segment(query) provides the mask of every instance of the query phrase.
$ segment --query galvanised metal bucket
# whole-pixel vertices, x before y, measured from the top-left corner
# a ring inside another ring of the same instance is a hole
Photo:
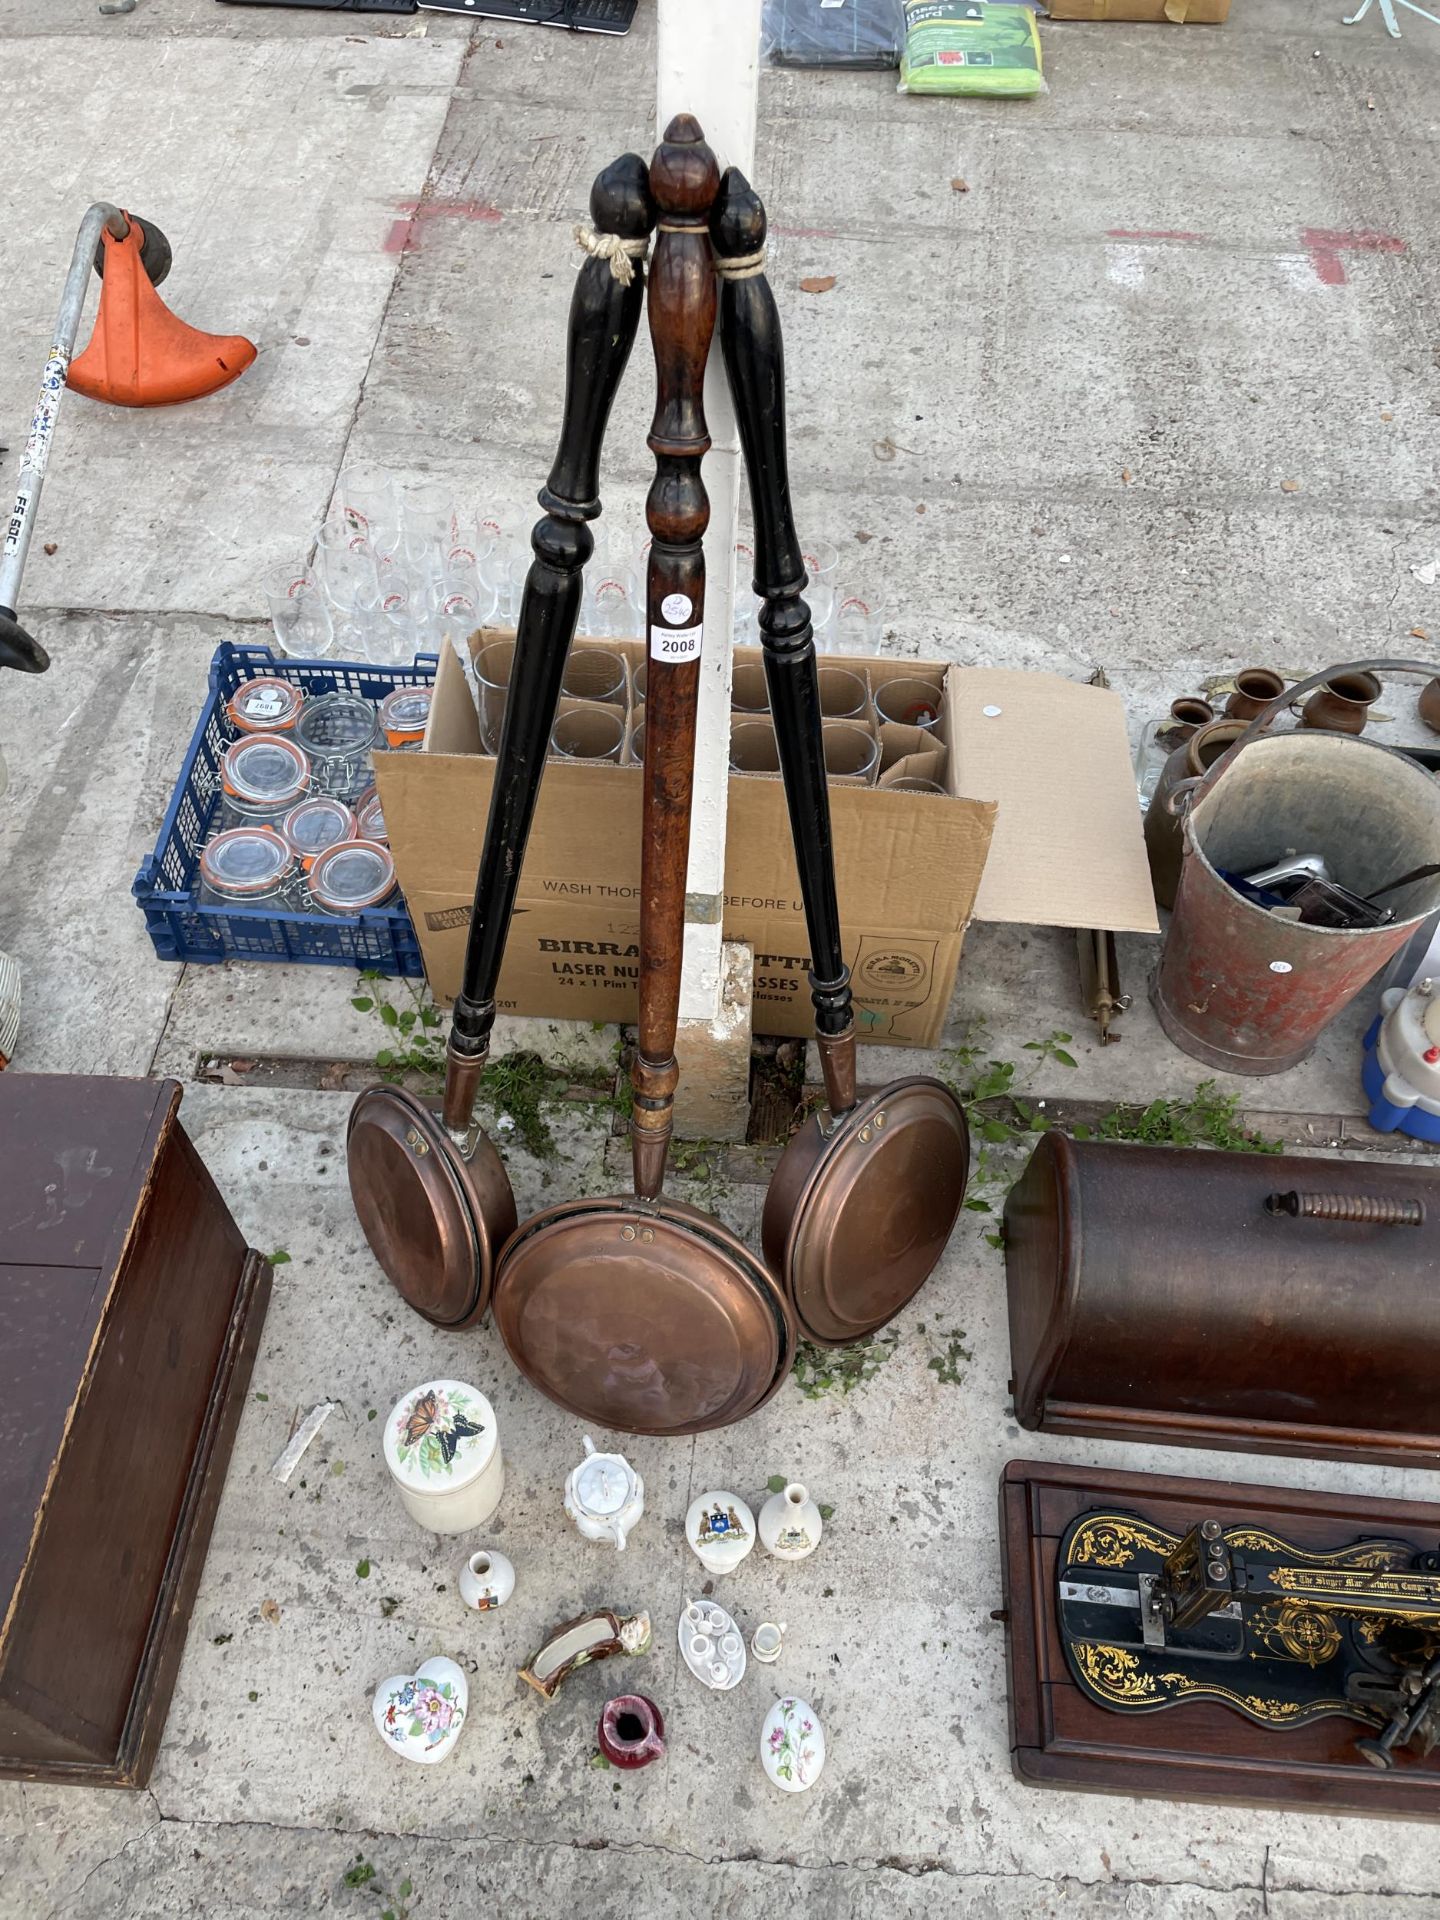
[[[1253,872],[1290,852],[1324,854],[1332,879],[1363,897],[1412,870],[1440,860],[1440,782],[1403,756],[1359,738],[1304,729],[1276,736],[1262,730],[1280,708],[1349,667],[1336,666],[1291,689],[1257,716],[1248,733],[1187,792],[1177,788],[1171,804],[1185,809],[1182,872],[1174,910],[1151,991],[1161,1025],[1178,1047],[1212,1067],[1245,1075],[1280,1072],[1303,1061],[1324,1029],[1440,904],[1440,876],[1419,880],[1386,898],[1397,918],[1378,929],[1341,930],[1290,923],[1243,898],[1220,874]],[[1358,663],[1363,670],[1433,674],[1433,665],[1389,660]]]

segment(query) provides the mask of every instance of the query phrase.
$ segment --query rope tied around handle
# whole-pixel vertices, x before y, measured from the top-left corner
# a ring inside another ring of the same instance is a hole
[[[724,281],[738,281],[762,275],[765,270],[766,251],[763,246],[756,251],[746,255],[726,258],[716,255],[714,263],[717,276]]]
[[[576,243],[588,256],[608,261],[613,278],[623,286],[631,285],[635,276],[635,261],[643,260],[649,245],[648,237],[630,239],[618,234],[597,231],[578,222],[573,230]]]

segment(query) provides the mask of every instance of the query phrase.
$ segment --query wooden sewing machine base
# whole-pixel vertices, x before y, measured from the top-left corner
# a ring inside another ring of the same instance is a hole
[[[1362,1725],[1339,1715],[1284,1729],[1259,1726],[1227,1706],[1207,1701],[1188,1702],[1153,1713],[1116,1713],[1085,1696],[1071,1676],[1057,1629],[1057,1563],[1061,1539],[1072,1520],[1095,1508],[1123,1508],[1177,1534],[1208,1518],[1262,1525],[1300,1545],[1320,1551],[1369,1535],[1402,1536],[1433,1545],[1440,1540],[1440,1505],[1011,1460],[1000,1481],[1000,1526],[1006,1615],[1010,1740],[1014,1774],[1028,1784],[1127,1794],[1440,1819],[1440,1748],[1423,1761],[1403,1753],[1390,1773],[1376,1770],[1353,1747]]]

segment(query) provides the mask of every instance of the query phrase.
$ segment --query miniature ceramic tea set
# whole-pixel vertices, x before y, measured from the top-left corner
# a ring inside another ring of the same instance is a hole
[[[691,1673],[714,1691],[728,1691],[739,1683],[746,1669],[745,1643],[733,1619],[725,1609],[712,1601],[687,1601],[678,1621],[678,1638],[681,1655]]]
[[[492,1519],[504,1490],[504,1468],[494,1408],[483,1393],[465,1382],[438,1378],[413,1389],[395,1403],[382,1430],[385,1462],[407,1513],[422,1527],[441,1535],[479,1529]],[[707,1491],[689,1504],[684,1530],[687,1543],[710,1575],[733,1573],[760,1542],[777,1559],[800,1560],[815,1552],[823,1531],[821,1512],[802,1484],[792,1481],[770,1495],[756,1516],[745,1499],[727,1490]],[[391,1750],[417,1764],[437,1765],[459,1741],[468,1710],[467,1677],[455,1659],[439,1655],[378,1685],[371,1706],[377,1731]],[[570,1675],[597,1661],[646,1653],[651,1645],[650,1616],[599,1609],[554,1626],[518,1672],[548,1702]],[[584,1456],[566,1478],[562,1508],[583,1538],[621,1550],[644,1514],[644,1482],[622,1453],[602,1452],[584,1435]],[[686,1600],[677,1624],[678,1649],[689,1671],[710,1691],[727,1692],[739,1685],[747,1668],[746,1638],[731,1613],[713,1599]],[[768,1777],[785,1792],[805,1791],[817,1779],[825,1761],[825,1738],[812,1706],[789,1695],[771,1706],[761,1734],[760,1757]],[[641,1692],[624,1692],[605,1702],[597,1730],[598,1750],[612,1766],[627,1770],[642,1769],[666,1753],[664,1719],[656,1703]],[[516,1589],[516,1570],[506,1554],[483,1545],[465,1556],[456,1580],[460,1601],[473,1614],[486,1615],[506,1605]],[[749,1650],[758,1664],[771,1665],[781,1656],[786,1623],[763,1621],[751,1632]]]

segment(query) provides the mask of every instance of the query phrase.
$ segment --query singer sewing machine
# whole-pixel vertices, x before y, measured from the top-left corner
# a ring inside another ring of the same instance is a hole
[[[1017,1775],[1034,1783],[1440,1816],[1440,1507],[1012,1461],[1001,1483],[1013,1760]]]

